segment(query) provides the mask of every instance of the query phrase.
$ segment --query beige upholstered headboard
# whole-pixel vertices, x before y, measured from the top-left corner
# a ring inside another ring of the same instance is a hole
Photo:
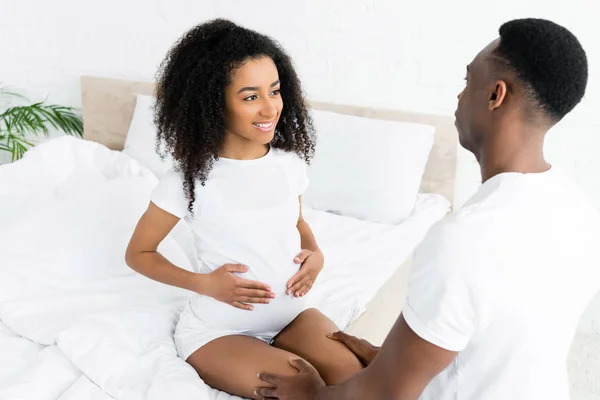
[[[137,94],[152,95],[154,90],[154,84],[150,82],[137,82],[88,76],[82,76],[81,81],[84,128],[84,138],[101,143],[114,150],[122,150],[133,114]],[[427,164],[421,187],[421,192],[441,194],[451,201],[454,197],[454,189],[456,170],[457,142],[457,134],[452,117],[352,106],[317,102],[310,102],[311,108],[345,114],[379,119],[423,123],[436,126],[434,145]]]

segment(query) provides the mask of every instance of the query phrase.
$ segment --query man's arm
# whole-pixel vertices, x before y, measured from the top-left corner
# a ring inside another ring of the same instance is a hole
[[[458,352],[467,346],[474,333],[487,325],[492,311],[484,287],[479,280],[478,267],[484,261],[474,257],[471,250],[473,243],[464,241],[464,227],[450,219],[431,228],[415,253],[412,270],[408,280],[407,299],[403,311],[370,365],[343,384],[335,387],[326,387],[314,368],[302,361],[295,361],[291,364],[301,372],[295,376],[283,377],[266,376],[264,380],[276,388],[266,390],[265,397],[273,397],[285,400],[344,399],[394,399],[411,400],[418,399],[428,383],[454,360]]]
[[[299,370],[299,375],[286,377],[260,373],[259,378],[270,384],[271,388],[258,388],[257,393],[266,397],[272,397],[284,400],[338,400],[387,399],[417,400],[429,382],[453,361],[458,353],[442,349],[424,340],[414,333],[401,314],[381,348],[370,365],[341,385],[325,387],[317,371],[303,360],[296,360],[291,364]]]
[[[457,353],[443,349],[424,340],[414,333],[401,314],[374,360],[369,366],[357,374],[342,385],[323,388],[316,399],[363,399],[367,398],[386,399],[417,400],[429,382],[453,361]]]

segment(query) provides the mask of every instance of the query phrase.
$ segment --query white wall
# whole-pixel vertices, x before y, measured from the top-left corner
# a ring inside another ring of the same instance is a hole
[[[75,106],[80,106],[79,76],[87,74],[133,79],[152,80],[157,66],[172,43],[188,28],[198,23],[218,16],[230,18],[246,26],[271,35],[280,41],[293,57],[309,97],[316,100],[453,115],[457,94],[462,89],[465,66],[483,46],[496,37],[499,25],[506,20],[519,17],[539,17],[551,19],[568,27],[577,35],[587,50],[590,64],[590,79],[588,93],[583,103],[552,132],[546,145],[549,161],[568,170],[600,207],[600,163],[595,155],[600,146],[598,110],[600,103],[600,27],[597,22],[600,6],[598,0],[572,0],[568,2],[556,0],[451,1],[347,0],[258,0],[250,2],[241,0],[93,0],[0,0],[0,81],[25,90],[35,100],[50,94],[49,100]],[[582,321],[570,365],[573,375],[573,399],[586,400],[600,396],[600,296]],[[461,151],[456,201],[461,205],[479,183],[477,166],[469,154]]]

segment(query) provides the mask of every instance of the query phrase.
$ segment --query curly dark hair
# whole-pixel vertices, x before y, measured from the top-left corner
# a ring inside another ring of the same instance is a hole
[[[154,120],[157,130],[157,150],[162,157],[170,153],[176,161],[176,168],[184,174],[184,192],[189,201],[188,208],[192,213],[195,199],[195,184],[197,179],[204,185],[223,145],[225,126],[225,89],[231,82],[232,72],[249,60],[267,56],[273,60],[279,75],[282,100],[284,104],[271,146],[290,152],[296,152],[308,165],[315,151],[315,136],[312,122],[300,83],[290,58],[278,43],[270,37],[239,26],[229,20],[217,19],[199,25],[186,32],[168,52],[157,73],[156,104],[154,111]]]
[[[576,106],[582,99],[585,93],[588,77],[588,66],[586,54],[577,38],[567,29],[553,22],[542,19],[527,18],[514,20],[504,23],[499,29],[500,43],[493,53],[502,59],[507,66],[513,70],[524,85],[529,96],[537,107],[543,111],[554,122],[558,122]]]

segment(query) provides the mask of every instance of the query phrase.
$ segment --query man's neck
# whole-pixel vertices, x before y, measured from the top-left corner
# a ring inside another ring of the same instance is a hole
[[[513,127],[513,130],[505,133],[494,135],[483,148],[478,159],[482,178],[482,183],[496,175],[507,172],[530,173],[538,173],[546,171],[550,168],[550,164],[545,160],[543,152],[545,131],[526,128],[528,132],[520,132]]]

